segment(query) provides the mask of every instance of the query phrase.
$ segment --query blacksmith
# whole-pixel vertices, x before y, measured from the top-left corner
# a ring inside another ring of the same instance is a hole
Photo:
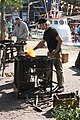
[[[58,88],[56,92],[63,92],[64,90],[64,84],[63,86],[64,80],[63,74],[62,59],[62,54],[61,47],[63,40],[55,28],[50,27],[50,22],[47,20],[43,18],[44,19],[40,19],[38,23],[42,26],[40,27],[45,30],[43,37],[43,40],[40,41],[34,49],[35,50],[39,49],[37,48],[42,48],[44,45],[46,41],[48,49],[49,50],[48,55],[49,57],[53,58],[53,63],[55,67],[57,74],[57,76]],[[49,74],[49,71],[46,72],[46,78]]]

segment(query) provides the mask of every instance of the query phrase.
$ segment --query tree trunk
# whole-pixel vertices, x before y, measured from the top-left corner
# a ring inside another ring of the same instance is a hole
[[[5,40],[5,26],[4,22],[5,16],[4,5],[3,5],[5,1],[6,0],[1,0],[1,39],[0,40]]]
[[[4,18],[4,9],[3,11],[4,7],[3,5],[5,0],[1,0],[1,30],[0,41],[5,39],[4,24],[4,20],[3,22]],[[1,48],[0,50],[0,71],[1,69]]]

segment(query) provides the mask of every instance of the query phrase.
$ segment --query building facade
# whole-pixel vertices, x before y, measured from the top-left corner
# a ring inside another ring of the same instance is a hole
[[[13,20],[14,18],[15,20],[16,16],[20,16],[23,20],[23,21],[28,22],[28,23],[32,21],[36,22],[39,18],[45,16],[46,15],[49,10],[50,12],[51,6],[51,0],[23,0],[23,7],[16,15],[15,11],[12,16],[13,16]]]

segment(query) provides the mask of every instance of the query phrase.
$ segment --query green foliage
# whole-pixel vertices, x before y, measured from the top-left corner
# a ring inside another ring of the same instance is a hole
[[[18,8],[22,7],[22,2],[23,4],[22,0],[5,0],[5,2],[6,4],[12,6],[10,7]]]
[[[55,115],[56,120],[80,120],[80,109],[79,108],[75,106],[75,102],[77,102],[77,98],[75,95],[73,99],[72,97],[72,102],[69,104],[68,105],[64,104],[60,105],[56,105],[53,109],[54,117]]]
[[[0,4],[0,8],[1,7],[5,8],[3,7],[8,8],[9,7],[10,8],[14,10],[14,9],[18,9],[22,8],[23,2],[23,0],[1,0]]]
[[[78,108],[72,109],[74,108],[69,107],[71,108],[67,108],[64,106],[58,106],[54,108],[54,109],[56,120],[80,120],[80,109]]]

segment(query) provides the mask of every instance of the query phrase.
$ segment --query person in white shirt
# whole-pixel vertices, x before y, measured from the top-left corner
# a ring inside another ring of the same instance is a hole
[[[14,20],[16,20],[16,24],[14,29],[13,34],[16,35],[17,39],[17,41],[26,40],[28,39],[29,35],[29,30],[27,24],[25,22],[24,23],[20,17],[18,17]]]
[[[28,40],[29,36],[29,30],[27,24],[25,22],[24,23],[20,17],[18,17],[14,20],[16,20],[16,24],[14,28],[13,35],[15,35],[17,38],[17,42],[20,43],[25,41]],[[19,47],[18,52],[19,52],[23,51],[23,47]]]

